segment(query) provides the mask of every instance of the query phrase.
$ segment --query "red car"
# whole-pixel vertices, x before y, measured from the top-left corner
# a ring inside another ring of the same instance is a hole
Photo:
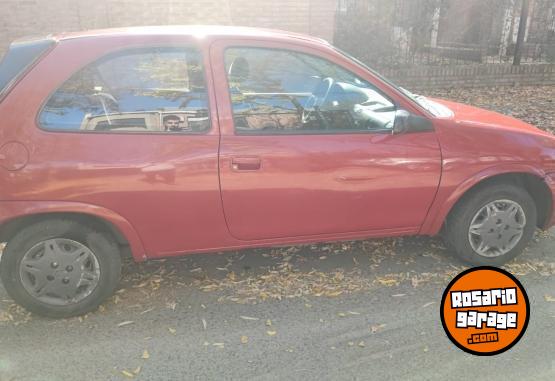
[[[8,294],[29,311],[55,317],[73,316],[93,310],[116,289],[120,275],[121,253],[130,251],[136,261],[194,253],[267,246],[406,235],[443,235],[454,253],[471,264],[499,265],[521,253],[537,226],[545,229],[555,224],[555,137],[525,123],[506,116],[460,104],[418,96],[397,87],[355,59],[319,39],[291,33],[238,27],[153,27],[73,33],[12,44],[0,66],[0,242],[8,242],[1,259],[0,274]]]

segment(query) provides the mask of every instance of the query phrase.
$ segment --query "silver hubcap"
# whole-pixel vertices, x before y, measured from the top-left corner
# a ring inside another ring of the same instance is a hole
[[[19,271],[21,282],[26,291],[32,296],[42,302],[52,305],[62,306],[77,303],[89,296],[99,283],[100,275],[100,267],[97,259],[93,252],[81,243],[68,239],[57,238],[39,242],[26,252],[20,264]]]
[[[526,224],[526,216],[521,206],[516,202],[509,200],[496,200],[482,207],[474,216],[470,224],[468,235],[469,241],[474,251],[480,255],[487,257],[494,257],[503,255],[509,252],[517,245],[521,238]]]

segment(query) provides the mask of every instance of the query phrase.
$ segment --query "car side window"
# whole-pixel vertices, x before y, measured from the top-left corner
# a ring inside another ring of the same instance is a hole
[[[158,47],[127,50],[109,55],[79,70],[51,95],[39,115],[40,128],[57,131],[68,131],[118,133],[122,132],[155,133],[204,133],[210,128],[207,95],[202,64],[201,54],[193,48]]]
[[[339,66],[321,58],[293,51],[263,48],[227,48],[224,54],[234,118],[235,130],[237,134],[289,134],[379,132],[392,131],[396,112],[394,103],[369,83]]]

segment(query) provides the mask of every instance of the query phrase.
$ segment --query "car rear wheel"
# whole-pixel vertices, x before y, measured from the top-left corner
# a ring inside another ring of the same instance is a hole
[[[474,265],[488,265],[499,266],[512,259],[521,253],[532,237],[536,227],[537,213],[534,201],[524,189],[511,184],[499,184],[486,187],[472,193],[463,200],[452,212],[447,219],[445,229],[445,241],[452,251],[462,260]]]
[[[48,317],[69,317],[84,314],[95,309],[108,297],[112,295],[118,285],[121,271],[121,259],[118,246],[111,236],[74,221],[62,219],[54,219],[40,222],[25,227],[8,242],[0,262],[0,277],[9,295],[19,304],[31,312]]]

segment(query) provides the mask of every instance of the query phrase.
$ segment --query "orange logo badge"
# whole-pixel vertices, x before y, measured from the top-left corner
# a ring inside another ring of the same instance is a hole
[[[523,335],[528,325],[530,310],[528,297],[520,282],[511,274],[504,270],[492,267],[477,267],[465,271],[456,276],[450,283],[444,292],[440,309],[442,323],[446,333],[453,343],[466,352],[477,355],[493,355],[501,353],[509,349],[518,342]]]

